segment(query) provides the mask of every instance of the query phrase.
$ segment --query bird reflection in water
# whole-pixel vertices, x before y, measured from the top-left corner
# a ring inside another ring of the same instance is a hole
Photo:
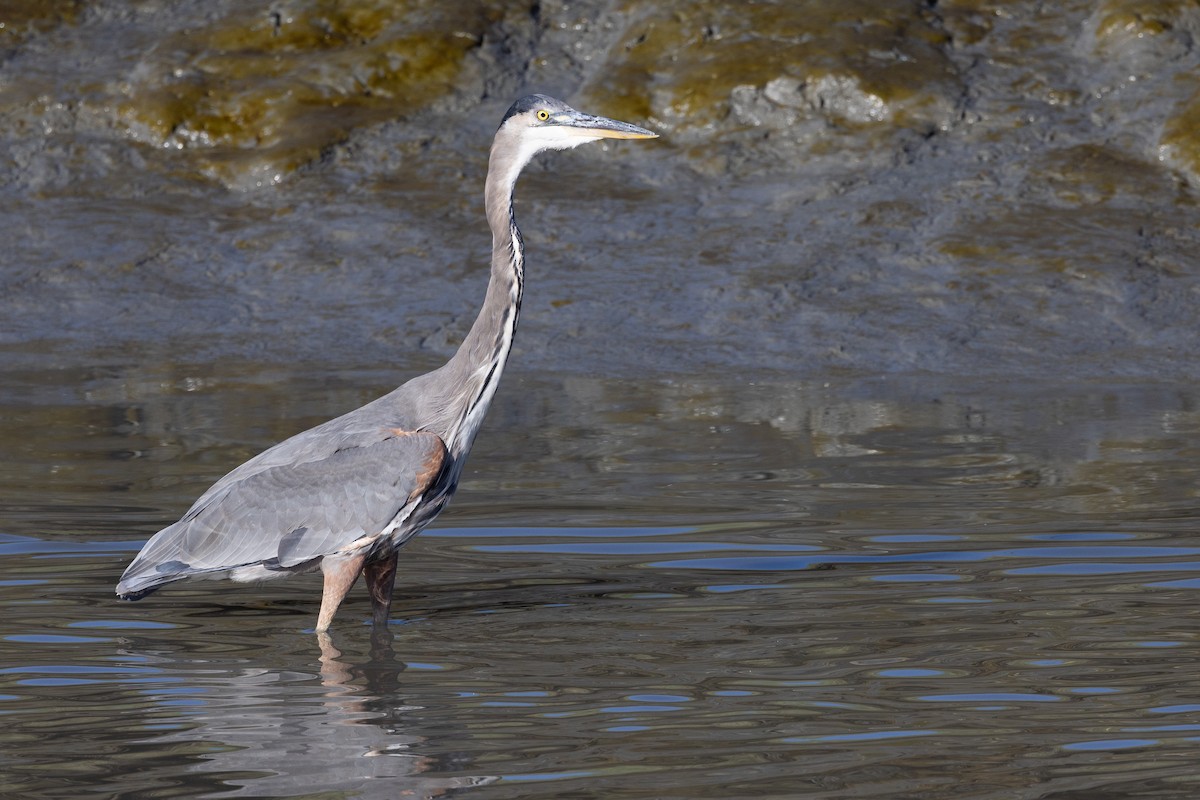
[[[172,759],[171,775],[162,777],[174,785],[183,782],[197,796],[218,793],[223,797],[293,796],[340,792],[364,800],[391,800],[400,796],[434,798],[458,789],[495,782],[495,776],[465,775],[461,763],[446,768],[439,757],[420,752],[430,739],[419,734],[421,708],[404,701],[400,679],[408,665],[395,656],[392,633],[384,628],[374,628],[366,655],[358,658],[335,646],[328,635],[319,635],[319,672],[255,667],[242,661],[226,670],[196,672],[191,661],[180,660],[179,667],[193,672],[188,689],[198,701],[180,717],[176,694],[165,693],[161,699],[175,719],[156,718],[161,727],[177,724],[183,729],[158,733],[146,743],[174,752],[203,753],[188,757],[187,777],[180,778],[178,760]],[[220,662],[206,655],[204,661],[209,669]],[[161,664],[163,656],[140,656]]]

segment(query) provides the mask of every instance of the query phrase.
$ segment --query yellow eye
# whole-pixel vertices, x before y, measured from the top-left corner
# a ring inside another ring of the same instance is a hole
[[[538,120],[545,121],[549,119],[550,115],[548,111],[543,109],[537,111],[536,115]]]

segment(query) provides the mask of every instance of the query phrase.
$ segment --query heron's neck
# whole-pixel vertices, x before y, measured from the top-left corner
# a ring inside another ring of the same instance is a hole
[[[456,426],[446,446],[457,456],[469,449],[495,392],[510,351],[519,315],[523,292],[524,272],[523,243],[512,213],[512,194],[517,174],[522,165],[497,157],[494,147],[485,191],[486,213],[492,233],[492,250],[490,278],[482,308],[460,347],[447,366],[460,384],[462,401],[459,411],[461,422]]]

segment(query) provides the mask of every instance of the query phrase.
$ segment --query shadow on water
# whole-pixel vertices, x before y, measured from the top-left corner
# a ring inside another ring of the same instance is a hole
[[[1121,798],[1135,788],[1156,796],[1188,796],[1200,734],[1195,594],[1200,582],[1196,464],[1200,399],[1193,388],[1169,385],[1015,386],[929,380],[728,383],[700,380],[644,384],[551,375],[517,376],[502,390],[453,508],[406,550],[391,630],[372,636],[363,593],[352,594],[329,640],[312,635],[318,588],[311,576],[255,588],[198,582],[125,605],[111,595],[117,574],[148,535],[177,516],[213,479],[261,447],[387,389],[385,374],[289,371],[223,364],[222,369],[8,373],[0,399],[0,554],[0,714],[6,719],[0,789],[5,796],[308,797],[512,797]]]

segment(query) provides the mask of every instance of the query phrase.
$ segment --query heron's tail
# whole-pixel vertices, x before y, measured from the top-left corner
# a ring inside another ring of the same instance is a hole
[[[194,566],[182,560],[183,552],[178,545],[181,523],[178,522],[160,531],[150,538],[126,569],[116,587],[116,594],[124,599],[137,600],[153,592],[162,586],[188,577],[196,571]]]
[[[126,569],[116,587],[116,594],[122,599],[136,601],[152,593],[164,585],[186,578],[186,573],[171,570],[177,565],[187,567],[179,562],[154,565],[137,558]]]

